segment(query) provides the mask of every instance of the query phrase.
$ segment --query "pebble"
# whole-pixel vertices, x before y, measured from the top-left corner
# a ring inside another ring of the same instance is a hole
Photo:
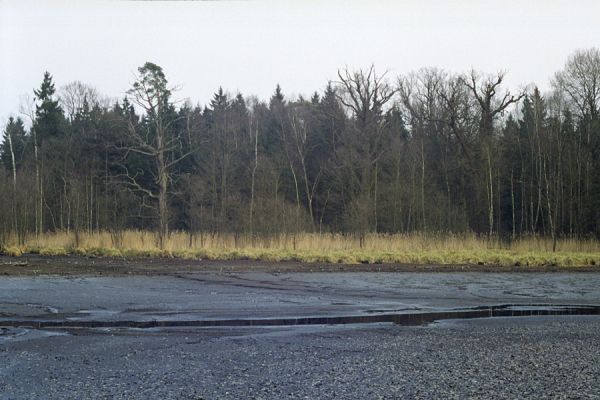
[[[0,367],[0,398],[7,399],[374,399],[483,399],[600,398],[600,317],[542,317],[450,322],[421,327],[403,327],[391,325],[267,329],[222,331],[206,329],[147,333],[124,331],[108,335],[99,331],[63,336],[41,337],[30,340],[2,344],[2,363]]]

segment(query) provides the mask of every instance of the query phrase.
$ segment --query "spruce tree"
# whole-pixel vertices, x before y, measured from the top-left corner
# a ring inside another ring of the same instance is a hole
[[[18,169],[22,163],[26,144],[26,133],[22,119],[10,117],[3,134],[3,140],[0,146],[0,160],[7,170],[13,170],[13,168]],[[13,156],[14,158],[14,167],[13,164]]]
[[[40,139],[43,140],[50,137],[58,136],[61,132],[61,126],[64,118],[62,110],[59,105],[58,100],[54,100],[55,88],[52,78],[49,72],[45,71],[43,81],[38,90],[34,90],[35,97],[38,102],[36,106],[36,129]]]

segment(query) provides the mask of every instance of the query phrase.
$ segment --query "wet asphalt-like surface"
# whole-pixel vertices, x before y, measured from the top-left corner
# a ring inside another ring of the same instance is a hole
[[[444,398],[600,398],[600,316],[564,316],[444,320],[421,326],[401,326],[390,323],[295,326],[168,327],[141,329],[130,327],[90,329],[83,322],[106,321],[208,321],[235,319],[373,315],[391,313],[424,313],[502,304],[539,305],[600,305],[600,273],[419,273],[415,272],[379,273],[360,272],[354,273],[182,272],[157,276],[58,277],[5,277],[0,279],[0,328],[0,399],[124,398],[222,399],[337,398],[357,399]],[[12,321],[68,321],[68,327],[48,329],[9,326]]]

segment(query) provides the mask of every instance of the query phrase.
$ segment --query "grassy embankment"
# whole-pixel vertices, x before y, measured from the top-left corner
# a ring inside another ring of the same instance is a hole
[[[294,261],[353,264],[362,263],[452,264],[478,264],[500,266],[587,266],[600,264],[600,242],[596,240],[561,239],[558,243],[556,252],[552,252],[552,241],[546,238],[524,238],[508,244],[471,235],[425,234],[395,235],[368,235],[362,249],[357,238],[334,234],[312,234],[284,235],[268,238],[252,238],[245,236],[236,238],[232,235],[210,235],[196,236],[191,245],[187,233],[172,233],[163,251],[156,246],[155,235],[149,232],[126,231],[116,239],[108,233],[90,234],[80,234],[77,242],[74,234],[61,233],[45,234],[38,238],[32,237],[22,246],[8,245],[2,249],[2,253],[15,256],[27,253],[35,253],[43,255],[66,255],[71,254],[91,256],[134,257],[176,257],[190,259],[226,260],[243,259],[270,261]]]

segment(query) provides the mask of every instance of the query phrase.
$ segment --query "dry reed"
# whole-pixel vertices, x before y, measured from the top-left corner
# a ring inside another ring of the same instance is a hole
[[[84,255],[133,257],[148,256],[219,259],[290,260],[312,262],[351,263],[471,264],[501,265],[510,266],[555,265],[600,265],[600,242],[592,239],[587,240],[566,238],[557,241],[557,252],[552,252],[552,240],[542,237],[526,237],[507,243],[494,238],[490,240],[473,234],[420,233],[387,235],[383,234],[368,234],[361,248],[359,238],[352,235],[304,233],[294,234],[283,234],[266,237],[253,237],[246,235],[199,233],[191,237],[186,232],[171,232],[163,250],[158,248],[155,234],[147,231],[127,230],[119,233],[101,232],[92,234],[67,232],[47,233],[38,237],[31,236],[22,247],[16,246],[14,242],[4,248],[3,253],[16,256],[29,252],[50,255],[80,254]]]

